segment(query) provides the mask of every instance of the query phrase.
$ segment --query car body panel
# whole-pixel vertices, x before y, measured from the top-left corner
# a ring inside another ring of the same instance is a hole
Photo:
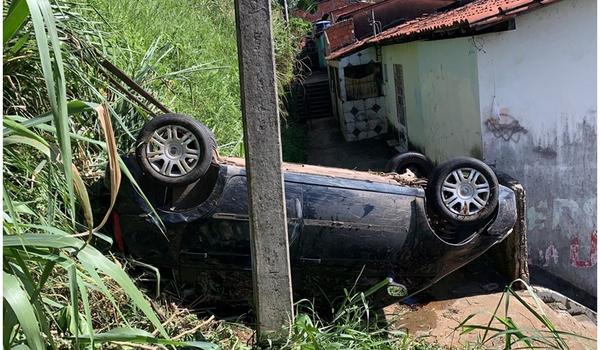
[[[431,227],[423,189],[392,183],[343,178],[329,175],[325,169],[322,174],[285,171],[284,176],[286,208],[294,293],[299,297],[333,297],[343,294],[343,289],[365,289],[387,278],[408,290],[402,297],[413,295],[476,258],[509,235],[516,221],[516,205],[514,192],[500,185],[498,210],[494,219],[484,226],[477,228],[466,226],[457,228],[465,240],[454,243],[445,240]],[[247,183],[245,169],[238,165],[220,164],[214,188],[203,202],[183,210],[157,209],[166,229],[165,233],[160,232],[145,201],[126,183],[120,193],[116,211],[120,214],[123,238],[129,251],[135,256],[159,267],[174,269],[182,280],[202,287],[207,301],[233,301],[249,297],[252,289]],[[129,168],[143,188],[149,186],[133,160],[126,159]]]

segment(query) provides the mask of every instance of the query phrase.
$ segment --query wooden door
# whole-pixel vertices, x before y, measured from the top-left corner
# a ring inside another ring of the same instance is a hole
[[[396,106],[398,126],[398,139],[400,148],[404,151],[408,151],[408,141],[407,126],[406,117],[405,94],[404,88],[403,69],[402,65],[398,64],[393,64],[394,72],[394,81],[396,94]]]

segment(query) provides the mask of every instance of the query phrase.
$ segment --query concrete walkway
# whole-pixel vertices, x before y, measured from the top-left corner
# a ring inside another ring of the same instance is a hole
[[[333,117],[308,120],[306,125],[307,139],[307,164],[361,170],[383,171],[386,163],[396,152],[393,148],[388,146],[386,142],[386,138],[364,140],[352,142],[346,142],[343,137],[340,131],[338,121]]]

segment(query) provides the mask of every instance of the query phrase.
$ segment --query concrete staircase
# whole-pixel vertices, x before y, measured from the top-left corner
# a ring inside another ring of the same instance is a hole
[[[297,109],[302,120],[305,120],[332,117],[332,112],[331,99],[329,89],[329,85],[326,73],[318,73],[312,75],[304,81],[304,85],[298,86],[297,95]]]

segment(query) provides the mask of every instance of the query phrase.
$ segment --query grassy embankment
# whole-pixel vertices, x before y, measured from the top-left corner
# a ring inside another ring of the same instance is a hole
[[[239,77],[233,4],[228,1],[155,1],[149,2],[89,0],[107,22],[102,27],[109,34],[104,39],[106,46],[106,55],[150,90],[173,111],[193,116],[203,122],[213,130],[217,138],[220,154],[230,156],[243,156],[243,146],[239,91]],[[295,18],[287,30],[281,15],[275,12],[274,27],[278,85],[280,96],[285,96],[286,85],[294,78],[294,57],[297,52],[296,46],[300,37],[309,27]],[[282,122],[283,133],[291,148],[298,149],[297,137],[298,129],[288,130],[289,125],[284,117]],[[302,151],[294,151],[290,160],[301,160]],[[287,118],[286,107],[282,102],[283,116]]]

